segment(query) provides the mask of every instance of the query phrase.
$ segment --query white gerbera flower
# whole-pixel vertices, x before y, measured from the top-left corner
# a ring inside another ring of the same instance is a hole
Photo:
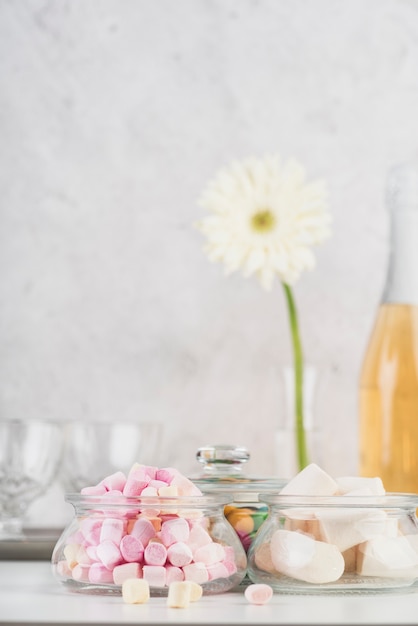
[[[242,162],[235,162],[219,172],[213,181],[209,183],[200,200],[200,205],[212,212],[196,225],[207,238],[206,250],[211,261],[222,261],[228,274],[241,268],[244,276],[257,275],[264,289],[271,290],[275,275],[279,278],[284,289],[288,310],[294,357],[295,385],[295,418],[296,450],[300,471],[308,464],[308,455],[303,411],[303,353],[299,330],[297,310],[291,285],[298,279],[303,270],[314,268],[315,258],[310,248],[323,242],[330,234],[330,218],[325,184],[321,181],[306,183],[304,168],[293,159],[282,165],[278,156],[272,156],[262,159],[253,158]]]
[[[316,262],[310,247],[322,243],[330,234],[330,218],[325,184],[321,181],[306,183],[304,169],[297,161],[290,160],[282,164],[278,156],[269,156],[263,159],[252,158],[241,162],[234,162],[228,167],[220,171],[203,193],[199,204],[213,213],[196,224],[198,228],[207,238],[206,250],[210,260],[224,262],[226,274],[241,269],[245,276],[256,275],[264,288],[270,290],[276,275],[285,284],[293,284],[305,269],[312,269]]]

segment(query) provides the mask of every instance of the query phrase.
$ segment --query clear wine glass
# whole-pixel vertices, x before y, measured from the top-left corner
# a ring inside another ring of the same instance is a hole
[[[56,475],[60,460],[62,448],[62,428],[60,423],[44,420],[0,420],[0,539],[18,539],[24,537],[23,525],[28,505],[45,492],[52,482]]]
[[[105,477],[117,471],[128,472],[131,466],[136,462],[148,465],[158,465],[158,455],[160,450],[162,427],[160,423],[148,421],[140,422],[113,422],[78,420],[65,423],[64,432],[64,449],[61,467],[61,481],[66,492],[79,492],[83,487],[95,485]]]

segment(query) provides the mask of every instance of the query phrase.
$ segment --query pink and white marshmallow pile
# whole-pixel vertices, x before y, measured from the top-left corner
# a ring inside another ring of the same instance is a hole
[[[284,575],[299,580],[316,584],[335,582],[345,573],[384,578],[418,578],[418,536],[410,525],[402,529],[401,514],[388,514],[383,505],[377,507],[367,506],[367,497],[385,496],[385,489],[380,478],[345,477],[334,479],[315,464],[310,464],[298,474],[280,491],[280,495],[298,495],[303,505],[303,496],[341,496],[348,503],[335,508],[310,506],[286,509],[283,513],[285,520],[281,527],[272,534],[270,541],[262,544],[255,551],[255,563],[258,568],[274,575]],[[364,506],[350,507],[350,496],[366,496]]]
[[[81,494],[99,496],[100,504],[95,503],[95,511],[79,520],[77,530],[66,539],[63,556],[56,564],[56,571],[59,577],[85,583],[122,586],[124,581],[130,579],[145,579],[151,587],[169,587],[172,582],[186,580],[203,585],[211,580],[229,577],[237,572],[234,549],[230,546],[215,542],[209,532],[209,521],[200,510],[185,507],[177,509],[169,506],[164,511],[164,498],[202,496],[201,491],[175,468],[161,468],[135,464],[126,476],[120,471],[105,478],[97,485],[82,489]],[[137,511],[127,507],[117,510],[112,504],[118,496],[133,497],[138,496],[145,497],[152,496],[160,498],[152,508],[138,504]],[[105,507],[107,500],[110,508]]]

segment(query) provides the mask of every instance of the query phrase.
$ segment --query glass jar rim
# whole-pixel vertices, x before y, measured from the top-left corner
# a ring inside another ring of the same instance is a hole
[[[204,493],[228,494],[230,495],[236,493],[238,497],[242,498],[247,494],[251,497],[262,495],[266,492],[272,494],[274,489],[276,494],[283,488],[288,481],[281,479],[270,477],[257,477],[253,478],[235,477],[232,476],[228,477],[203,477],[191,479],[195,485],[199,487]]]
[[[418,508],[418,494],[414,493],[390,492],[380,495],[338,495],[332,496],[279,494],[271,492],[263,494],[263,501],[269,505],[284,508],[292,507],[299,508],[313,507],[344,508]]]
[[[227,495],[221,494],[185,496],[147,496],[101,495],[91,495],[76,493],[66,493],[64,497],[65,501],[75,506],[96,507],[104,508],[108,507],[155,508],[176,508],[180,507],[197,508],[208,508],[222,506],[228,503],[230,499]]]

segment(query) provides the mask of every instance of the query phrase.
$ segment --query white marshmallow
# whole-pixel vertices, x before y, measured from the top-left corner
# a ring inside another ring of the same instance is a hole
[[[170,584],[169,587],[167,599],[167,605],[171,608],[187,608],[190,603],[191,590],[189,585],[187,581],[175,581]]]
[[[143,578],[146,579],[151,587],[166,587],[166,570],[164,566],[152,565],[144,565],[142,569]]]
[[[278,530],[272,535],[270,548],[272,563],[277,571],[293,578],[311,583],[321,584],[333,582],[339,579],[344,571],[344,559],[341,553],[335,545],[317,541],[303,533],[284,530]]]
[[[193,557],[196,562],[202,562],[207,566],[212,565],[225,559],[225,551],[223,546],[215,542],[211,543],[201,547],[194,551]]]
[[[357,571],[360,575],[380,577],[399,578],[416,578],[418,575],[418,554],[411,548],[411,544],[404,536],[392,537],[379,536],[358,546]]]
[[[328,543],[336,545],[341,552],[343,552],[356,545],[379,535],[396,536],[398,532],[398,524],[397,520],[388,516],[384,511],[371,509],[356,508],[325,508],[316,510],[315,514],[320,524],[320,531],[321,539]]]
[[[385,489],[382,481],[380,477],[375,477],[371,478],[365,477],[359,477],[357,476],[353,477],[347,476],[349,477],[340,477],[335,479],[338,487],[338,492],[341,494],[345,494],[348,492],[365,488],[370,489],[372,495],[385,495]]]
[[[122,587],[122,595],[123,599],[126,603],[135,604],[140,604],[144,603],[148,601],[150,597],[150,590],[148,581],[145,579],[135,578],[123,580]]]
[[[298,495],[321,496],[331,496],[336,494],[338,490],[338,485],[329,475],[316,464],[311,463],[302,470],[281,489],[280,495]]]

